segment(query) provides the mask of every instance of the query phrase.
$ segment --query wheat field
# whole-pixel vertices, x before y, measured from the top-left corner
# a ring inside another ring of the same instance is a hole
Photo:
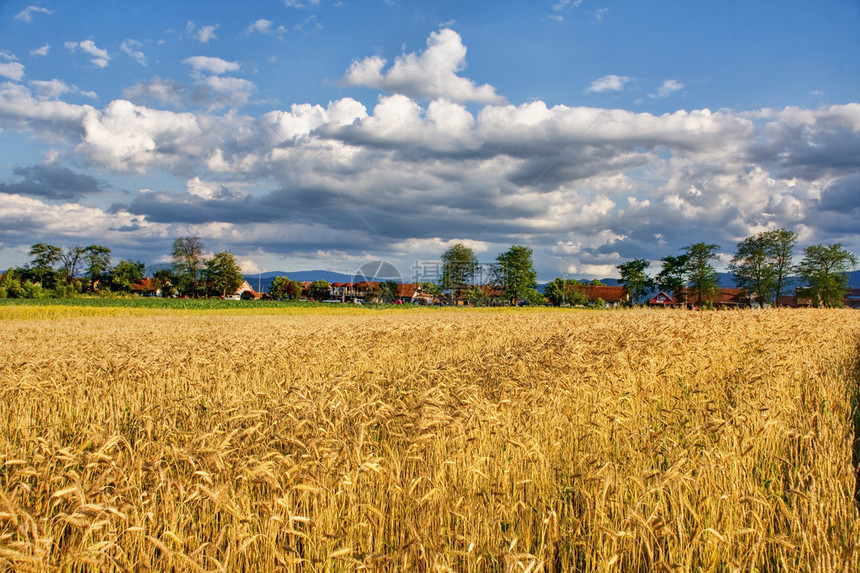
[[[119,312],[104,316],[55,311],[29,316],[0,308],[0,569],[20,571],[798,571],[858,571],[860,531],[852,460],[860,342],[860,314],[843,310],[690,311],[436,310],[252,314]]]

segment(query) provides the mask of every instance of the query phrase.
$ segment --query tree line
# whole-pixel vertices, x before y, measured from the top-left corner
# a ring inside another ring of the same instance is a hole
[[[803,250],[803,259],[795,266],[793,259],[798,237],[797,231],[780,228],[755,234],[739,241],[728,268],[736,286],[745,290],[751,301],[761,305],[777,305],[791,278],[797,276],[807,285],[797,294],[812,301],[815,306],[840,307],[848,285],[848,271],[857,266],[857,258],[839,243],[810,245]],[[663,256],[661,269],[653,277],[647,272],[652,262],[639,258],[618,265],[619,283],[626,288],[631,304],[640,303],[656,290],[670,292],[678,303],[693,302],[704,305],[720,292],[719,276],[714,264],[718,259],[719,245],[701,242],[682,248],[680,254]],[[524,301],[541,305],[546,298],[553,304],[586,304],[588,300],[580,287],[585,283],[559,276],[547,284],[543,295],[537,292],[536,275],[531,259],[532,249],[514,244],[508,251],[499,255],[491,269],[492,284],[504,290],[511,302]],[[441,290],[454,296],[478,302],[487,295],[473,283],[479,265],[475,252],[459,242],[442,253]],[[603,284],[594,280],[591,284]]]
[[[73,246],[66,249],[46,243],[33,244],[28,254],[32,259],[22,266],[9,269],[0,280],[0,298],[71,297],[80,294],[126,294],[132,292],[136,285],[141,285],[146,277],[146,266],[142,261],[122,260],[112,266],[110,247],[100,245]],[[222,296],[235,292],[244,280],[241,269],[232,253],[224,250],[207,258],[203,241],[198,237],[180,237],[174,241],[171,254],[172,267],[156,271],[148,284],[150,291],[160,290],[163,296],[185,296],[189,297]]]
[[[839,243],[810,245],[804,249],[802,261],[795,265],[793,259],[799,233],[786,229],[776,229],[758,233],[739,241],[728,268],[737,287],[744,289],[755,303],[777,305],[791,277],[798,276],[807,285],[798,293],[818,306],[840,307],[848,282],[847,271],[857,266],[857,258]],[[109,248],[101,245],[75,246],[65,249],[45,243],[36,243],[29,252],[31,259],[26,265],[8,270],[0,281],[0,297],[37,298],[43,296],[67,297],[80,293],[128,293],[145,278],[145,264],[139,261],[122,260],[112,267]],[[491,296],[486,285],[498,289],[512,303],[544,304],[547,299],[554,304],[586,304],[580,281],[559,277],[548,283],[543,294],[538,292],[531,247],[515,245],[498,255],[492,265],[481,265],[473,250],[459,242],[441,254],[441,275],[438,282],[427,281],[420,283],[424,292],[485,304]],[[639,258],[618,265],[619,283],[625,287],[632,303],[640,302],[657,289],[672,294],[676,301],[704,304],[720,291],[718,274],[714,266],[720,250],[719,245],[701,242],[682,248],[680,254],[663,256],[661,270],[652,277],[648,272],[650,260]],[[244,280],[241,269],[231,251],[221,251],[207,258],[203,241],[198,237],[178,237],[171,247],[172,268],[155,271],[148,288],[161,290],[163,296],[225,296],[236,291]],[[301,284],[283,276],[275,278],[269,290],[271,297],[295,299],[303,294]],[[380,300],[393,300],[397,293],[396,283],[387,282],[369,287]],[[314,281],[308,294],[318,300],[328,297],[330,286],[327,281]],[[481,271],[487,271],[485,284],[479,285],[476,280]]]

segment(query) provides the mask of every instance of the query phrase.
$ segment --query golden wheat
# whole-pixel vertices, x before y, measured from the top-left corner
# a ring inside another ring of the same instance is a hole
[[[857,391],[860,320],[852,311],[674,312],[670,311],[530,312],[449,310],[252,316],[185,313],[129,313],[119,316],[60,316],[49,320],[4,319],[0,336],[0,567],[17,570],[336,571],[599,571],[858,570],[860,521],[855,503],[852,402]]]

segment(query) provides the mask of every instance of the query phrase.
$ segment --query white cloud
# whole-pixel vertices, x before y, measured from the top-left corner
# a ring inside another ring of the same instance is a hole
[[[24,72],[25,68],[24,65],[18,62],[0,62],[0,75],[19,82],[24,76]]]
[[[344,76],[344,82],[348,85],[364,85],[385,91],[425,99],[446,99],[456,102],[500,103],[504,100],[491,85],[485,84],[478,86],[470,80],[457,75],[465,66],[466,49],[458,33],[447,28],[431,34],[427,41],[427,48],[424,52],[404,54],[396,58],[395,63],[387,72],[382,72],[387,60],[377,56],[354,61]]]
[[[215,32],[220,26],[216,24],[217,25],[213,25],[201,26],[196,32],[193,37],[200,42],[205,44],[214,39],[217,39]]]
[[[218,75],[228,72],[238,71],[241,67],[238,63],[225,60],[216,57],[202,56],[194,56],[182,60],[182,63],[189,65],[197,72],[205,72]]]
[[[36,5],[31,5],[26,8],[16,15],[15,19],[21,20],[28,23],[32,21],[33,15],[35,13],[42,13],[50,15],[53,14],[53,11]]]
[[[50,48],[50,44],[46,42],[46,44],[37,49],[31,50],[29,52],[31,56],[47,56],[49,52]]]
[[[67,42],[64,44],[67,50],[73,53],[79,50],[91,56],[90,62],[98,68],[104,68],[108,66],[111,58],[108,52],[105,50],[98,48],[92,40],[86,40],[79,42]]]
[[[632,81],[632,77],[613,75],[606,75],[594,81],[586,91],[586,93],[601,93],[609,91],[620,91],[624,89],[625,85]]]
[[[72,90],[62,81],[54,78],[53,80],[45,81],[34,80],[29,82],[38,97],[44,99],[54,99]]]
[[[272,35],[281,38],[287,33],[286,28],[282,25],[275,27],[273,21],[260,18],[248,26],[245,31],[246,35],[257,33],[264,35]]]
[[[673,93],[680,90],[684,88],[684,85],[676,80],[666,80],[660,87],[655,94],[650,95],[653,98],[663,98],[667,97]]]
[[[147,66],[146,58],[143,52],[137,48],[143,47],[141,43],[132,39],[128,39],[121,42],[120,49],[135,60],[139,64],[142,66]]]

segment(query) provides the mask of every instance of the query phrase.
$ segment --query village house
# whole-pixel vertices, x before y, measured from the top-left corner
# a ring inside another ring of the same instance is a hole
[[[714,296],[703,297],[702,304],[711,304],[716,308],[742,308],[750,306],[750,298],[747,294],[745,289],[737,288],[721,288]],[[671,296],[664,291],[659,292],[656,296],[649,300],[648,305],[652,307],[685,307],[694,309],[698,307],[698,297],[694,292],[683,289],[684,298]]]
[[[629,295],[625,287],[619,286],[591,285],[576,285],[575,288],[584,294],[588,300],[589,304],[592,304],[601,299],[607,306],[615,306],[629,301]]]

